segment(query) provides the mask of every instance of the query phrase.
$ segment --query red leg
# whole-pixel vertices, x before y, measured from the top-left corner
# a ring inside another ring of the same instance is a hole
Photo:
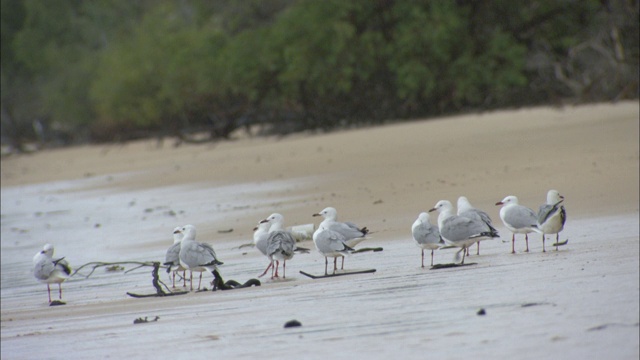
[[[184,270],[183,273],[183,287],[186,287],[186,270]]]
[[[265,275],[270,268],[272,268],[273,265],[271,261],[266,269],[265,269],[263,273],[258,276],[259,277],[261,277]]]
[[[200,290],[202,277],[203,272],[200,272],[199,282],[198,286],[198,290]]]
[[[48,295],[49,303],[51,303],[52,299],[51,301],[50,288],[49,284],[47,284]]]
[[[512,254],[515,254],[515,233],[513,233],[512,236]]]
[[[341,265],[341,270],[345,269],[344,268],[344,261],[345,257],[343,255]]]

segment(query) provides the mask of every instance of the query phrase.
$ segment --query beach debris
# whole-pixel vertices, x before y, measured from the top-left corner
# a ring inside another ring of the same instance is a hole
[[[445,264],[436,264],[431,267],[430,270],[435,270],[439,269],[452,268],[469,266],[473,265],[477,265],[477,263],[458,264],[456,263],[447,263]]]
[[[134,320],[133,323],[136,324],[152,322],[156,322],[160,319],[159,318],[158,316],[155,316],[155,318],[151,320],[148,320],[148,317],[144,317],[144,319],[141,317]]]
[[[477,312],[477,315],[482,316],[486,315],[486,312],[484,308],[480,308]]]
[[[66,305],[66,303],[62,301],[58,300],[54,300],[49,303],[49,306],[53,306]]]
[[[218,233],[223,234],[227,233],[231,233],[235,230],[232,228],[228,229],[218,230]]]
[[[332,277],[350,275],[361,274],[372,273],[376,272],[376,269],[367,269],[365,270],[347,271],[343,272],[339,272],[331,274],[321,275],[315,275],[302,271],[299,272],[304,275],[313,279],[329,278]]]
[[[567,244],[569,240],[568,237],[566,240],[561,242],[557,242],[553,244],[551,245],[553,246],[557,246],[555,247],[562,246],[567,245]]]
[[[284,324],[284,328],[298,327],[302,326],[301,322],[297,320],[293,319],[293,320],[288,321]]]
[[[118,265],[113,265],[105,268],[105,271],[108,272],[116,272],[123,271],[126,269],[122,266]]]
[[[241,288],[245,288],[253,286],[261,286],[261,282],[257,279],[253,278],[248,280],[242,284],[234,280],[229,280],[225,282],[216,268],[213,272],[214,276],[213,287],[212,291],[216,291],[217,289],[224,290],[229,290]]]

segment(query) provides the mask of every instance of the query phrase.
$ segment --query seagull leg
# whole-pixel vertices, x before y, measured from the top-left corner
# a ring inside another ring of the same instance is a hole
[[[333,274],[335,274],[337,270],[337,257],[334,257],[334,267]]]
[[[424,268],[424,250],[423,248],[421,252],[422,268]]]
[[[345,269],[344,268],[344,261],[345,257],[344,256],[340,257],[342,258],[341,261],[342,259],[341,266],[341,270]]]
[[[328,275],[327,269],[328,267],[328,257],[325,257],[325,275]]]
[[[543,248],[543,252],[546,252],[545,247],[545,235],[543,232],[542,236]]]
[[[172,271],[172,288],[175,288],[175,283],[176,271]]]
[[[434,250],[431,250],[431,266],[433,266],[433,260]]]
[[[525,252],[529,252],[528,241],[528,234],[525,234],[526,248]]]
[[[479,255],[479,248],[480,242],[477,242],[477,251],[476,255]]]
[[[559,244],[558,246],[559,240],[559,233],[560,232],[556,233],[556,249],[554,250],[558,251]]]
[[[203,273],[201,270],[200,274],[198,288],[199,291],[201,286],[202,274]]]
[[[193,291],[193,271],[190,271],[190,290]]]
[[[283,260],[283,279],[287,278],[286,277],[286,260]]]
[[[465,255],[468,250],[468,248],[463,248],[463,252],[462,250],[463,255],[461,263],[460,262],[461,266],[463,263],[464,265]]]
[[[62,292],[61,283],[58,283],[59,289],[59,299],[62,300]]]
[[[513,233],[512,236],[512,254],[515,254],[515,233]]]
[[[50,288],[49,284],[47,284],[48,294],[49,303],[51,303],[52,299],[51,301]]]
[[[186,270],[184,270],[183,273],[183,287],[186,287]]]
[[[275,277],[277,278],[279,277],[278,272],[279,266],[279,262],[278,260],[274,261],[276,262],[275,271]]]
[[[467,255],[469,255],[469,248],[466,248],[465,253]],[[464,256],[463,257],[464,259]]]
[[[266,269],[265,269],[263,273],[258,276],[259,277],[261,277],[265,275],[270,268],[272,268],[273,265],[271,261]]]

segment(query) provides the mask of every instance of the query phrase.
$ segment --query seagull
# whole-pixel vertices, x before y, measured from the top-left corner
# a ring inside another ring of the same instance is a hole
[[[217,268],[217,265],[221,265],[224,263],[217,259],[217,256],[212,246],[206,243],[197,242],[195,239],[196,235],[196,230],[194,225],[186,225],[179,230],[183,235],[179,255],[181,265],[186,269],[191,270],[190,280],[191,278],[190,289],[193,290],[193,271],[200,272],[200,276],[198,290],[200,290],[203,271],[208,270],[215,276],[214,272]]]
[[[271,262],[270,266],[272,270],[272,279],[278,277],[278,272],[279,262],[283,260],[283,279],[286,278],[286,260],[293,258],[296,247],[296,242],[292,233],[283,228],[284,217],[278,213],[274,213],[260,222],[270,224],[267,241],[266,255],[270,258]],[[275,276],[274,273],[274,260],[275,262]]]
[[[42,251],[38,252],[33,258],[33,274],[36,279],[41,282],[47,284],[48,295],[49,303],[51,303],[50,284],[57,283],[59,288],[59,299],[62,300],[62,294],[61,283],[67,279],[71,273],[71,269],[64,257],[59,259],[53,260],[54,247],[50,244],[45,244]]]
[[[537,224],[539,229],[542,234],[543,246],[543,252],[546,252],[545,247],[545,234],[556,234],[556,252],[558,249],[559,233],[563,230],[566,219],[566,211],[563,205],[560,204],[564,201],[564,196],[560,195],[558,191],[554,190],[549,190],[547,194],[547,203],[540,206],[537,219]]]
[[[255,247],[264,255],[268,257],[267,252],[269,234],[270,222],[264,222],[260,221],[257,226],[253,229],[254,233],[253,238]],[[270,262],[268,266],[262,274],[257,277],[261,277],[265,275],[269,269],[274,265]]]
[[[507,196],[501,201],[494,204],[497,206],[503,205],[500,211],[500,217],[503,223],[512,233],[512,254],[515,253],[514,245],[515,241],[515,234],[525,234],[526,248],[525,252],[529,252],[528,241],[528,233],[534,232],[538,232],[537,219],[535,212],[530,208],[520,205],[516,196]]]
[[[180,265],[180,261],[179,252],[180,254],[181,243],[183,236],[182,232],[180,231],[181,227],[176,227],[173,232],[173,236],[174,242],[172,246],[167,249],[164,265],[168,265],[167,273],[172,272],[172,276],[173,288],[175,288],[175,279],[176,273],[182,271],[183,273],[183,287],[186,287],[186,269]],[[173,267],[177,267],[174,270]]]
[[[473,207],[469,201],[465,196],[459,196],[457,203],[457,215],[467,217],[473,219],[481,220],[488,224],[494,231],[498,231],[492,226],[492,221],[489,215],[485,212],[479,209]],[[477,255],[479,255],[479,247],[480,241],[477,244]]]
[[[313,214],[312,216],[321,216],[325,219],[318,226],[318,230],[331,230],[340,234],[344,237],[346,245],[351,248],[353,248],[362,241],[366,239],[366,235],[370,232],[366,227],[360,228],[355,224],[351,222],[337,222],[337,212],[335,208],[331,207],[327,207],[318,213]],[[341,270],[344,266],[344,257],[342,257],[342,261]]]
[[[485,222],[481,220],[474,220],[466,217],[454,215],[453,210],[453,206],[449,200],[441,200],[428,212],[439,211],[438,224],[441,236],[445,242],[451,245],[462,248],[456,254],[457,259],[461,251],[463,253],[462,260],[460,264],[464,264],[466,249],[474,243],[482,240],[495,238],[499,237],[498,232]]]
[[[421,248],[422,262],[422,268],[424,268],[424,249],[431,250],[431,266],[433,266],[433,258],[434,250],[440,248],[443,243],[437,226],[431,224],[429,214],[426,212],[421,212],[415,221],[412,226],[412,235],[417,244]]]
[[[337,257],[344,257],[355,250],[346,244],[347,240],[344,235],[336,231],[320,227],[313,233],[313,240],[317,249],[325,258],[325,275],[327,275],[328,257],[334,257],[334,268],[333,273],[337,272]]]

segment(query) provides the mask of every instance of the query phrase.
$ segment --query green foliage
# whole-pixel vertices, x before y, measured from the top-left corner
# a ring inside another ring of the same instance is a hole
[[[130,132],[178,133],[192,129],[209,129],[213,137],[226,136],[235,128],[255,123],[272,124],[281,132],[312,128],[328,129],[343,125],[544,102],[567,96],[594,100],[637,95],[638,31],[638,3],[560,0],[537,0],[526,2],[460,0],[456,1],[282,0],[261,1],[189,0],[144,0],[132,1],[110,0],[2,0],[2,93],[3,135],[7,126],[28,128],[35,118],[82,129],[92,129],[94,138],[104,140],[127,137]]]

